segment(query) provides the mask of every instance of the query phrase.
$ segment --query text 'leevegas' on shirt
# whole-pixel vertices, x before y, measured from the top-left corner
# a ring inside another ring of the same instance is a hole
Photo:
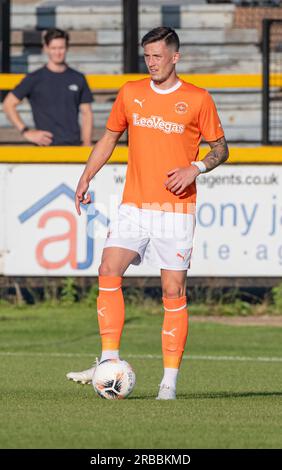
[[[142,209],[148,204],[155,204],[157,209],[159,204],[162,210],[185,212],[194,212],[196,199],[196,183],[191,184],[185,194],[178,196],[167,190],[164,184],[167,179],[167,173],[175,168],[186,167],[198,157],[200,143],[202,136],[208,141],[215,141],[224,135],[214,102],[208,92],[203,89],[179,80],[175,86],[168,90],[159,90],[149,78],[132,82],[127,82],[120,90],[114,104],[107,123],[107,128],[113,131],[122,131],[128,128],[129,138],[129,146],[128,167],[122,203],[133,203]]]
[[[53,138],[52,145],[80,145],[80,130],[78,121],[79,105],[83,103],[92,103],[92,95],[85,78],[83,74],[71,68],[67,67],[65,71],[60,73],[52,72],[45,66],[27,75],[17,87],[13,90],[13,94],[20,100],[26,97],[30,102],[36,129],[48,131],[53,134]]]

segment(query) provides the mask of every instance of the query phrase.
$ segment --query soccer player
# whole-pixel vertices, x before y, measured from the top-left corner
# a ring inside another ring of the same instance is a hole
[[[66,63],[66,57],[69,39],[68,33],[59,29],[49,29],[44,36],[44,50],[48,57],[47,65],[27,75],[14,90],[9,93],[3,102],[3,108],[9,119],[27,141],[41,146],[58,145],[92,145],[93,116],[91,107],[92,95],[85,78],[83,74],[69,67]],[[35,129],[31,129],[25,124],[16,108],[25,97],[29,99],[35,124]],[[78,120],[79,111],[81,115],[81,131]]]
[[[129,147],[128,166],[122,202],[119,207],[117,219],[112,222],[105,245],[99,270],[99,294],[97,302],[98,319],[102,345],[101,361],[119,357],[120,340],[124,323],[124,303],[122,291],[122,277],[130,264],[140,264],[147,247],[161,272],[164,314],[162,334],[162,345],[164,372],[157,399],[175,399],[177,378],[188,333],[188,318],[186,294],[186,279],[191,257],[195,220],[196,187],[195,180],[200,173],[210,171],[228,159],[228,150],[222,127],[213,100],[207,91],[178,79],[175,68],[180,57],[179,48],[179,39],[175,31],[167,27],[157,27],[143,37],[144,57],[151,78],[126,83],[119,92],[109,117],[104,135],[92,151],[76,190],[76,209],[80,215],[80,204],[90,204],[90,196],[87,192],[91,179],[109,159],[122,133],[127,129],[129,133]],[[68,379],[83,383],[91,382],[95,366],[84,371],[67,373]],[[202,161],[198,160],[199,146],[202,135],[212,148]]]

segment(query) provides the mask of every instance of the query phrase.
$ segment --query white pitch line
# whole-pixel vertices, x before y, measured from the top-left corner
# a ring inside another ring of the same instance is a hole
[[[228,361],[251,362],[282,362],[282,357],[257,357],[235,356],[197,355],[190,354],[192,355],[184,355],[182,359],[189,360],[218,361]],[[0,351],[0,356],[5,357],[11,356],[18,357],[89,357],[94,359],[98,355],[86,353],[75,353],[35,352],[16,352]],[[141,355],[129,354],[122,357],[126,358],[139,359],[162,359],[162,355],[155,355],[147,354]]]
[[[206,360],[227,361],[236,361],[249,362],[247,361],[256,362],[282,362],[282,357],[260,357],[228,356],[212,356],[190,355],[192,356],[188,356],[184,357],[187,359],[200,360]]]
[[[184,355],[182,359],[195,360],[218,361],[235,361],[250,362],[248,361],[257,362],[282,362],[282,357],[252,357],[230,356],[215,356],[207,355],[209,356],[201,355]],[[127,357],[132,358],[157,359],[161,359],[162,357],[161,355],[157,356],[151,355],[127,355]]]

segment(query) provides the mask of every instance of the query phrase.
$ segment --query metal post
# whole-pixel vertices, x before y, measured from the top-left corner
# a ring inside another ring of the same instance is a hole
[[[0,0],[0,73],[10,73],[10,0]]]
[[[262,43],[263,75],[262,103],[262,144],[267,146],[270,142],[269,129],[270,108],[269,104],[270,98],[270,35],[270,28],[273,21],[268,19],[263,19],[263,28]]]
[[[0,73],[10,73],[10,0],[0,0]],[[0,91],[0,102],[3,101],[8,91]]]
[[[123,0],[123,73],[138,73],[139,69],[138,41],[138,0]]]

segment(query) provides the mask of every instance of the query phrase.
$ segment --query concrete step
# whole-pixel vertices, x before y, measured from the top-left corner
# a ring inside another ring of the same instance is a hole
[[[11,32],[11,46],[37,47],[41,47],[42,41],[43,31],[33,29],[31,30],[15,30]],[[96,31],[90,30],[80,31],[73,30],[69,31],[70,41],[70,47],[77,46],[91,46],[97,44],[97,40]]]
[[[35,145],[31,144],[25,140],[23,136],[15,129],[10,127],[11,128],[0,128],[0,144],[3,145],[26,145],[33,146]],[[93,141],[92,139],[93,144],[103,136],[104,130],[103,128],[94,128],[93,131]],[[120,139],[119,143],[126,143],[127,139],[125,133]]]
[[[252,142],[261,143],[261,134],[260,115],[257,115],[255,119],[251,122],[249,122],[247,126],[246,123],[232,123],[232,125],[227,122],[223,124],[224,129],[226,138],[229,143],[236,142]],[[0,128],[0,145],[31,145],[20,135],[18,131],[12,128]],[[97,142],[103,135],[104,129],[100,128],[94,128],[94,132],[93,143]],[[126,137],[122,136],[119,143],[126,143]]]
[[[113,5],[120,6],[121,0],[41,0],[40,4],[43,6],[50,6],[54,5],[59,6],[100,6]],[[154,0],[154,4],[159,5],[175,5],[180,6],[189,4],[194,5],[206,4],[206,0]],[[140,5],[152,4],[152,0],[139,0]],[[24,2],[28,3],[30,0],[14,0],[14,3],[19,3]],[[31,0],[34,2],[36,0]]]
[[[235,5],[211,5],[205,4],[203,5],[182,5],[180,9],[181,28],[213,28],[218,29],[225,28],[232,28],[234,20]]]
[[[186,45],[199,45],[203,44],[210,45],[224,44],[226,45],[239,44],[241,45],[258,44],[259,41],[257,29],[234,28],[230,29],[219,29],[205,28],[205,35],[202,28],[197,27],[193,28],[183,28],[175,30],[179,36],[182,47]],[[122,30],[94,29],[87,29],[83,30],[70,30],[70,47],[78,45],[84,46],[93,45],[123,45],[123,39]],[[17,46],[23,45],[31,47],[39,47],[42,43],[42,32],[33,28],[29,30],[16,30],[12,31],[11,44]],[[139,38],[140,42],[147,30],[142,28],[139,32]]]
[[[242,54],[242,46],[238,45],[223,45],[185,45],[181,47],[181,59],[177,67],[178,71],[184,73],[220,73],[260,73],[261,69],[261,54],[259,48],[253,44],[244,46],[244,54]],[[92,46],[74,46],[70,48],[67,58],[70,65],[85,73],[122,73],[122,46]],[[13,46],[11,50],[12,71],[15,73],[23,73],[37,69],[46,62],[46,57],[41,52],[35,48],[25,48]],[[146,67],[143,58],[142,49],[140,49],[140,72],[146,72]]]
[[[241,29],[217,29],[204,29],[206,30],[198,29],[193,30],[187,29],[177,29],[176,31],[179,36],[182,45],[203,44],[211,45],[212,44],[258,44],[259,41],[257,29]],[[106,44],[122,44],[122,31],[97,30],[97,44],[105,45]],[[147,31],[147,30],[141,29],[139,33],[140,40]]]
[[[72,6],[70,5],[43,4],[33,5],[20,5],[12,2],[12,29],[40,29],[49,28],[54,26],[65,29],[121,29],[122,25],[122,11],[121,2],[118,4],[92,4],[86,6],[82,4]],[[170,6],[174,6],[175,12],[173,17],[175,22],[172,26],[177,27],[178,22],[181,26],[196,27],[209,27],[220,28],[230,27],[233,21],[234,9],[234,5],[183,5],[179,8],[171,1]],[[144,3],[140,2],[139,11],[139,23],[144,29],[152,28],[158,25],[167,23],[169,20],[169,14],[164,5],[148,3]]]
[[[122,11],[121,2],[113,1],[98,2],[70,1],[57,1],[40,2],[36,5],[32,4],[23,5],[12,3],[12,72],[23,73],[37,69],[46,61],[41,54],[41,34],[43,29],[56,26],[70,31],[70,52],[68,59],[70,65],[85,73],[122,73],[122,47],[123,43],[122,26]],[[178,68],[178,72],[199,73],[226,73],[227,68],[230,73],[258,73],[261,71],[258,29],[234,28],[235,9],[234,5],[223,4],[219,5],[201,4],[194,5],[187,2],[170,0],[165,4],[159,1],[150,2],[139,0],[139,36],[140,40],[147,30],[169,19],[169,10],[176,24],[175,28],[180,37],[182,58]],[[140,63],[141,72],[146,70],[141,56]],[[140,47],[140,56],[144,54]],[[168,6],[174,7],[173,11]]]
[[[104,61],[99,62],[94,61],[87,56],[77,55],[75,56],[69,56],[67,61],[70,67],[74,68],[85,74],[123,74],[123,67],[121,63],[114,60],[106,62]],[[15,56],[11,58],[11,73],[26,73],[31,72],[36,70],[42,66],[46,63],[46,59],[44,56],[28,55],[27,54],[23,55]]]
[[[211,93],[217,106],[228,141],[255,141],[259,142],[261,138],[261,96],[259,91],[254,93],[236,93],[232,94],[215,92]],[[95,126],[94,133],[95,142],[102,134],[110,111],[112,106],[112,100],[107,102],[95,102],[92,106]],[[16,131],[12,129],[10,124],[2,110],[2,106],[0,106],[0,142],[13,143],[19,143],[24,142],[23,137]],[[18,108],[21,116],[25,123],[31,127],[33,126],[33,122],[29,103],[25,101]]]
[[[261,73],[261,60],[259,56],[255,57],[245,57],[241,59],[228,56],[224,57],[218,56],[219,57],[209,58],[198,57],[192,58],[188,56],[186,60],[182,59],[177,66],[178,73],[243,73]],[[116,58],[111,57],[106,60],[105,57],[100,59],[94,55],[69,54],[67,60],[69,66],[75,68],[85,74],[121,74],[123,71],[122,61]],[[11,57],[11,71],[14,73],[25,73],[34,71],[46,63],[46,58],[42,55],[32,55],[24,54]],[[140,56],[140,73],[146,73],[146,67],[143,58]]]
[[[92,108],[95,120],[95,126],[100,127],[98,128],[104,127],[113,103],[109,102],[107,103],[93,103]],[[17,108],[21,116],[24,121],[29,127],[33,127],[33,120],[30,106],[28,101],[24,100]],[[3,106],[1,103],[0,108],[0,127],[10,127],[11,125],[6,115],[3,110]]]
[[[221,60],[242,60],[242,46],[238,45],[229,45],[223,44],[221,45],[210,45],[183,45],[180,50],[181,56],[180,62],[196,62],[200,63],[204,61],[211,62]],[[122,46],[94,46],[90,45],[86,46],[74,46],[70,47],[68,54],[69,59],[76,61],[78,57],[83,58],[83,61],[96,62],[121,61],[123,49]],[[28,55],[30,63],[38,60],[42,62],[46,61],[46,56],[42,53],[33,48],[23,48],[19,46],[12,46],[12,56],[18,55]],[[247,60],[256,61],[261,60],[261,54],[259,48],[254,45],[246,45],[244,48],[244,55],[243,60],[249,59]],[[139,50],[140,60],[143,59],[143,51],[141,47]]]

